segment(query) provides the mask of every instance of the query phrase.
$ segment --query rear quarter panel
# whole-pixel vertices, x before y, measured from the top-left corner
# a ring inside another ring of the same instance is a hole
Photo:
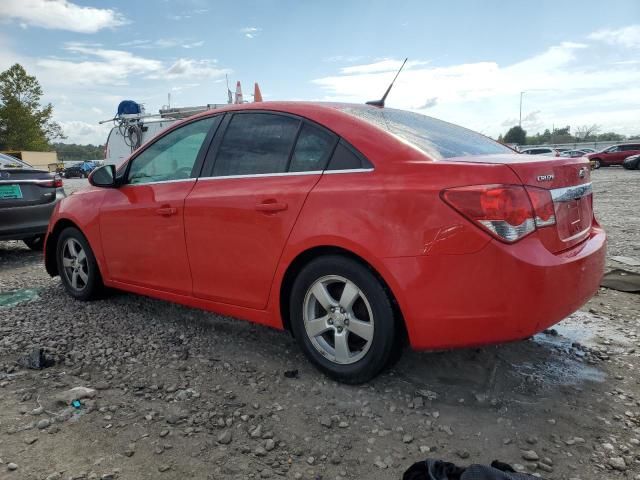
[[[325,246],[340,247],[357,255],[370,264],[385,280],[402,306],[402,293],[399,289],[400,283],[385,268],[383,259],[393,257],[410,257],[426,255],[459,255],[479,251],[490,242],[490,237],[469,222],[440,199],[440,192],[447,187],[487,183],[520,183],[516,175],[506,165],[468,164],[463,163],[419,161],[369,172],[325,174],[310,193],[287,243],[274,279],[270,307],[274,313],[280,304],[279,291],[286,270],[298,255],[314,247]]]

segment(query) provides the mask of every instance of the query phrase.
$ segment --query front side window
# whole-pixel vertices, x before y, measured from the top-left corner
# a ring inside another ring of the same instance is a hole
[[[329,159],[338,140],[336,136],[318,127],[305,123],[298,137],[291,160],[289,172],[319,171],[324,169]]]
[[[186,179],[190,178],[199,152],[210,129],[220,122],[220,116],[215,116],[196,121],[183,126],[161,137],[133,159],[128,178],[128,183],[133,184],[153,183],[163,181]]]
[[[300,120],[282,115],[266,113],[241,113],[233,116],[226,130],[215,161],[213,171],[213,176],[249,175],[276,173],[284,173],[287,169],[287,165],[293,144],[300,124]]]

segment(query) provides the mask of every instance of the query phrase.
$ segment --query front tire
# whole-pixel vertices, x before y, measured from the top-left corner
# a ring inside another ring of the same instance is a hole
[[[95,257],[84,235],[77,228],[67,227],[59,236],[56,248],[56,256],[58,269],[63,285],[69,294],[78,300],[85,301],[93,299],[99,296],[103,289],[102,280]]]
[[[390,298],[381,282],[371,270],[356,260],[340,255],[328,255],[313,260],[300,271],[293,285],[290,298],[291,325],[295,336],[307,358],[320,370],[332,378],[344,383],[357,384],[365,382],[373,378],[388,364],[395,349],[397,341],[395,318]]]

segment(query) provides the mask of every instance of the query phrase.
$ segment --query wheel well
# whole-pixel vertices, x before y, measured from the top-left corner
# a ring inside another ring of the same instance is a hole
[[[62,219],[57,222],[52,231],[47,238],[45,249],[45,267],[50,276],[54,277],[59,274],[57,266],[56,251],[57,242],[60,234],[65,228],[70,227],[78,228],[77,225],[70,220],[66,219]]]
[[[396,324],[399,336],[404,344],[408,338],[405,322],[400,308],[396,299],[391,289],[377,270],[361,257],[350,251],[339,247],[331,246],[318,246],[305,251],[298,255],[289,266],[283,278],[280,289],[280,311],[284,328],[293,334],[290,321],[290,315],[289,300],[294,281],[303,267],[313,260],[321,256],[338,254],[353,259],[369,269],[378,279],[389,296],[391,302],[395,317],[399,320]]]

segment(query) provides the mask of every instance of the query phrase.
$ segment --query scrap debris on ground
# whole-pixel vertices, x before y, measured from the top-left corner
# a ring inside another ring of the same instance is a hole
[[[288,334],[220,316],[122,292],[92,303],[75,302],[64,291],[58,279],[50,279],[44,271],[41,256],[14,242],[0,242],[0,294],[31,291],[17,302],[0,302],[0,479],[219,479],[223,478],[396,479],[413,463],[434,457],[460,465],[487,464],[496,458],[523,472],[549,479],[640,479],[640,324],[639,295],[604,288],[581,310],[553,328],[526,341],[477,349],[428,353],[407,352],[398,364],[369,384],[357,387],[336,384],[312,369]],[[640,258],[640,199],[636,172],[612,168],[593,172],[596,214],[609,233],[609,256]],[[624,265],[625,270],[640,273],[638,266]],[[621,267],[613,260],[607,270]]]

